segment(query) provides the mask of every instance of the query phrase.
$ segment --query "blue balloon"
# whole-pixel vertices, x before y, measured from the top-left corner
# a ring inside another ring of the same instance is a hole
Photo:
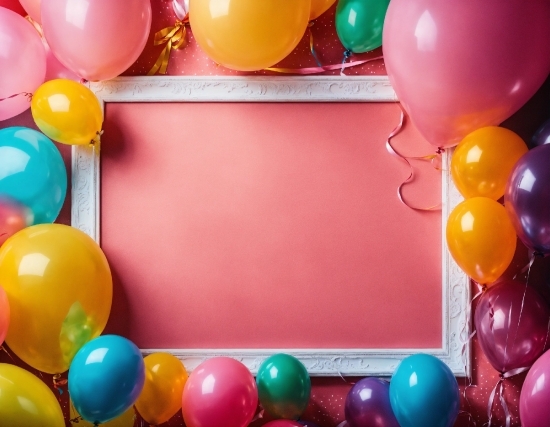
[[[41,133],[34,130],[22,127],[11,127],[0,130],[0,197],[6,197],[14,200],[24,205],[33,212],[33,224],[53,223],[58,216],[66,196],[67,186],[67,172],[61,154],[51,140]]]
[[[460,398],[458,384],[451,370],[440,360],[432,356],[424,354],[417,354],[406,358],[399,365],[390,382],[390,403],[395,416],[401,427],[452,427],[458,415],[460,406]]]
[[[77,353],[70,366],[68,378],[68,387],[71,398],[76,409],[83,419],[89,422],[101,424],[116,418],[127,410],[134,404],[142,390],[145,379],[145,369],[142,356],[138,348],[130,341],[125,338],[114,335],[105,335],[88,342]]]

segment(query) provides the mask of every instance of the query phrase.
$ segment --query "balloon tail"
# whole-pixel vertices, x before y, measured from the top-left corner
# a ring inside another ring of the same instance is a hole
[[[310,40],[310,50],[311,54],[315,61],[318,67],[322,67],[322,63],[321,63],[315,50],[313,33],[311,29],[314,25],[314,21],[310,21],[308,25],[309,36]]]
[[[265,411],[261,406],[260,409],[258,412],[251,421],[250,424],[254,423],[256,421],[264,418],[264,415]]]
[[[342,61],[340,74],[341,76],[345,76],[344,69],[345,71],[347,59],[348,60],[351,57],[352,53],[352,51],[348,49],[344,52],[343,60]]]
[[[96,137],[90,141],[90,146],[94,147],[99,146],[100,142],[101,142],[101,138],[104,132],[102,129],[101,131],[97,132],[96,133]]]
[[[427,161],[431,162],[435,169],[440,170],[441,156],[444,151],[444,148],[438,148],[435,154],[433,154],[422,156],[405,156],[399,153],[394,147],[390,141],[399,134],[403,129],[407,115],[401,106],[401,112],[399,124],[390,132],[386,141],[386,147],[389,153],[406,163],[410,170],[409,175],[399,186],[397,190],[397,194],[399,201],[410,209],[420,211],[431,211],[440,210],[442,206],[441,203],[426,208],[422,207],[416,207],[407,202],[403,194],[403,188],[414,180],[414,169],[410,161],[413,160]]]
[[[166,74],[171,54],[172,51],[182,49],[187,46],[187,27],[189,23],[189,18],[187,14],[183,20],[177,20],[174,26],[167,27],[157,32],[154,38],[154,46],[158,46],[165,45],[165,46],[154,65],[146,75],[151,76],[157,74]]]
[[[510,427],[511,423],[511,415],[503,394],[504,390],[504,380],[520,374],[529,370],[529,367],[522,367],[501,374],[498,381],[494,387],[489,398],[487,410],[488,419],[488,423],[487,427],[491,427],[492,423],[492,409],[495,398],[498,390],[500,404],[504,411],[506,418],[506,422],[505,427]]]
[[[327,65],[319,67],[297,68],[274,68],[276,67],[265,68],[265,70],[285,74],[289,74],[306,75],[317,74],[322,73],[326,71],[331,71],[341,69],[349,68],[371,62],[383,59],[383,56],[379,56],[373,58],[362,60],[354,61],[347,63]]]
[[[27,97],[28,101],[31,102],[33,94],[31,93],[25,92],[21,92],[4,98],[0,98],[0,102],[15,98],[22,95]]]

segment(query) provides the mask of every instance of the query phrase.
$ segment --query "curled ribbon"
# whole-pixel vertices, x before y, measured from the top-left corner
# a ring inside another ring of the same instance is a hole
[[[188,15],[182,20],[177,20],[174,26],[164,28],[155,34],[154,43],[155,46],[166,45],[155,63],[147,75],[150,76],[154,75],[158,72],[160,74],[166,74],[169,61],[172,50],[177,50],[187,46],[187,31],[186,26],[189,22]]]
[[[322,65],[315,50],[313,33],[311,29],[314,25],[314,21],[310,21],[308,25],[308,28],[310,40],[310,51],[318,66],[318,67],[322,67]]]
[[[504,380],[520,374],[529,370],[529,367],[522,367],[501,374],[499,379],[497,383],[494,387],[491,393],[488,404],[488,427],[491,427],[492,423],[492,409],[495,397],[498,389],[500,403],[504,411],[506,419],[506,427],[510,427],[511,423],[511,415],[509,409],[503,396],[504,386]]]
[[[273,68],[275,67],[265,68],[266,70],[279,73],[288,74],[309,75],[322,73],[322,72],[348,68],[367,63],[374,61],[383,59],[383,56],[379,56],[372,58],[363,60],[353,61],[349,63],[341,64],[334,64],[317,67],[301,68]]]
[[[391,140],[401,132],[405,123],[406,113],[400,105],[401,109],[400,121],[397,126],[390,133],[386,141],[386,148],[389,153],[406,163],[410,171],[409,176],[401,183],[397,189],[397,194],[398,198],[404,205],[413,210],[422,211],[431,211],[440,210],[442,206],[441,203],[426,208],[420,207],[415,207],[405,200],[402,192],[404,187],[413,181],[414,177],[414,170],[410,160],[430,161],[436,170],[441,170],[440,166],[437,166],[436,162],[441,162],[441,156],[444,151],[444,148],[438,148],[435,154],[433,154],[422,156],[405,156],[401,154],[395,149],[391,143]]]
[[[15,97],[23,95],[27,97],[28,101],[31,102],[33,94],[31,93],[25,92],[21,92],[4,98],[0,98],[0,102],[15,98]]]

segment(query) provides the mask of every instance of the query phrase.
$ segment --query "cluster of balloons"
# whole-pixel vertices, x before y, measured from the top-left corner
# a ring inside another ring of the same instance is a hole
[[[460,406],[460,399],[457,381],[448,367],[438,359],[432,356],[424,354],[418,354],[405,358],[397,368],[389,383],[383,380],[375,378],[365,378],[357,382],[348,393],[345,404],[345,416],[349,427],[377,426],[382,427],[407,427],[428,426],[451,427],[457,418]]]

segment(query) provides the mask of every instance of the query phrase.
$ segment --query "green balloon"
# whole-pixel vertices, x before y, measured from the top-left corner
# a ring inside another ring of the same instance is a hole
[[[256,380],[258,388],[260,402],[264,409],[273,417],[287,419],[298,419],[306,409],[310,397],[311,387],[311,381],[308,373],[304,365],[298,360],[292,356],[285,354],[277,354],[270,357],[263,362],[259,369]]]
[[[384,20],[389,4],[390,0],[339,0],[336,11],[335,23],[338,36],[345,48],[355,53],[360,53],[370,51],[379,47],[382,45],[382,36]]]

